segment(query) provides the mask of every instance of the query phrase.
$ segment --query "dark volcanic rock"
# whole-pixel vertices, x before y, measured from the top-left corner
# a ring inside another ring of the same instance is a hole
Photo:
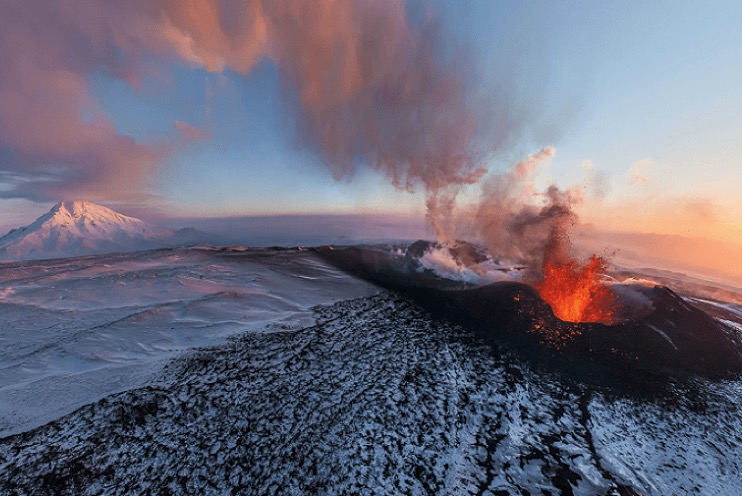
[[[676,400],[670,405],[614,397],[533,368],[496,347],[487,346],[463,328],[434,318],[410,301],[384,291],[372,297],[346,301],[316,309],[316,324],[304,328],[280,327],[246,333],[226,345],[192,352],[173,361],[161,383],[108,396],[34,430],[0,439],[0,495],[134,495],[143,494],[265,495],[364,494],[385,495],[591,495],[740,494],[742,466],[741,409],[735,386],[703,385],[704,392],[718,386],[718,393],[702,394],[706,411],[699,412]],[[684,389],[676,396],[682,400],[689,396]]]
[[[401,257],[395,256],[393,247],[355,247],[337,248],[322,247],[315,250],[318,255],[336,267],[350,274],[383,287],[399,289],[404,288],[412,289],[417,288],[461,288],[465,286],[460,283],[453,281],[443,280],[435,275],[430,271],[423,270],[417,259],[407,255]]]
[[[546,362],[568,370],[592,376],[597,372],[625,376],[634,372],[680,376],[697,374],[713,378],[724,378],[742,373],[742,343],[735,330],[688,303],[668,288],[659,286],[651,288],[638,286],[632,289],[652,304],[641,312],[623,308],[630,317],[613,325],[565,322],[555,317],[549,305],[528,285],[512,282],[502,282],[472,289],[462,284],[440,279],[430,273],[412,269],[408,260],[401,261],[386,252],[356,248],[322,253],[327,261],[386,288],[404,292],[437,316],[468,325],[490,340],[506,344],[529,354],[533,359]],[[422,249],[419,242],[412,246],[418,251]]]
[[[550,308],[531,287],[516,283],[497,283],[482,288],[445,292],[434,299],[450,297],[451,316],[474,325],[494,341],[504,334],[506,339],[528,348],[544,352],[569,367],[588,363],[597,367],[613,369],[622,373],[634,371],[677,375],[698,374],[713,378],[722,378],[742,373],[742,343],[732,329],[689,304],[666,287],[641,288],[655,308],[645,316],[611,325],[595,323],[570,323],[556,318]],[[441,302],[437,301],[434,305],[440,308]]]

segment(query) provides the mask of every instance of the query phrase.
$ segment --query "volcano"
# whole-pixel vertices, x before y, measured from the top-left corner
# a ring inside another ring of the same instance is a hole
[[[650,375],[656,377],[688,377],[696,375],[717,379],[739,375],[742,371],[742,340],[735,328],[723,320],[715,318],[685,300],[668,287],[657,285],[623,284],[615,287],[616,299],[612,322],[568,322],[557,317],[551,307],[533,286],[512,280],[479,285],[445,279],[424,268],[419,261],[424,242],[417,242],[403,256],[392,250],[375,247],[352,247],[344,249],[320,249],[319,253],[325,260],[356,276],[410,297],[436,317],[463,324],[494,344],[507,346],[527,355],[533,360],[586,377],[641,379]],[[458,247],[456,251],[470,256],[477,251],[471,247]]]
[[[712,356],[713,346],[726,348],[713,317],[741,323],[741,305],[727,304],[726,315],[698,312],[687,302],[708,306],[675,284],[678,294],[661,287],[624,285],[614,292],[631,311],[618,309],[621,325],[576,324],[557,320],[533,287],[506,279],[491,285],[446,279],[423,265],[430,244],[420,243],[421,252],[394,245],[318,249],[225,247],[180,248],[0,265],[0,314],[5,324],[0,333],[0,494],[344,494],[555,494],[596,495],[742,494],[742,380],[677,380],[691,369],[717,373],[689,354],[698,345],[700,356]],[[455,260],[514,279],[520,270],[477,255],[478,249],[461,245]],[[615,384],[575,381],[569,366],[591,377],[624,374],[635,381]],[[655,363],[657,381],[641,381],[644,362]],[[373,281],[375,286],[336,269],[320,257]],[[545,330],[559,331],[557,341]]]
[[[108,208],[88,201],[60,201],[48,212],[28,226],[13,230],[0,239],[0,258],[14,260],[46,259],[132,251],[191,244],[195,243],[200,234],[196,231],[188,228],[177,230],[158,227],[139,219],[123,215]]]

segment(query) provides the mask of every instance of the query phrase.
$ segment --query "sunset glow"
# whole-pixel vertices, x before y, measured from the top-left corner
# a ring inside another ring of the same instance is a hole
[[[265,494],[270,495],[397,494],[742,494],[742,77],[742,0],[0,0],[0,494]]]
[[[742,258],[742,166],[739,81],[742,77],[742,38],[736,22],[742,10],[736,2],[703,3],[641,2],[609,6],[592,4],[479,2],[460,9],[454,2],[435,1],[424,7],[415,2],[247,1],[137,2],[40,1],[4,4],[0,24],[5,43],[0,46],[0,205],[2,230],[28,224],[62,199],[88,199],[155,221],[270,215],[381,213],[428,220],[431,236],[455,239],[463,204],[480,213],[491,195],[492,181],[541,149],[548,162],[516,196],[529,202],[550,185],[582,194],[576,220],[598,231],[680,236],[666,251],[712,260],[699,265],[738,274]],[[696,237],[710,246],[720,242],[731,255],[719,258],[712,249],[697,251]],[[626,246],[597,246],[627,254]]]

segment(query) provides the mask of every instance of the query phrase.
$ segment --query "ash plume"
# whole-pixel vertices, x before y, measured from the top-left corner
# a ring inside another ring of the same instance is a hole
[[[573,255],[570,243],[570,230],[577,220],[573,207],[583,200],[577,189],[563,191],[551,184],[544,192],[537,191],[533,179],[535,169],[555,154],[554,147],[547,147],[517,164],[510,172],[491,178],[484,186],[484,198],[478,209],[475,226],[492,256],[526,264],[526,271],[523,275],[524,281],[532,284],[557,318],[571,322],[599,322],[607,324],[615,322],[617,297],[613,291],[600,280],[609,266],[603,257],[593,255],[583,262]],[[567,336],[559,335],[560,341]]]
[[[35,2],[13,2],[3,7],[0,25],[8,42],[0,47],[0,61],[7,69],[0,78],[0,138],[14,159],[4,165],[6,175],[20,178],[5,195],[45,200],[60,196],[126,196],[143,189],[175,143],[139,143],[120,133],[96,107],[86,77],[97,70],[137,86],[142,77],[155,71],[158,61],[178,60],[211,72],[229,71],[248,75],[260,61],[269,60],[278,67],[284,86],[293,97],[287,99],[303,145],[317,152],[336,178],[351,175],[358,165],[367,165],[384,173],[396,187],[410,190],[422,187],[428,194],[429,217],[443,238],[446,230],[445,217],[454,204],[459,187],[477,182],[487,170],[481,165],[491,143],[503,141],[487,135],[466,82],[471,73],[463,57],[454,56],[438,42],[438,24],[432,15],[411,21],[403,1],[354,2],[275,0],[217,1],[135,0],[131,2],[42,0]],[[208,137],[207,133],[174,122],[181,139]]]
[[[562,258],[568,253],[568,229],[577,220],[572,208],[582,199],[576,190],[563,191],[552,185],[542,192],[537,190],[532,178],[538,167],[553,157],[557,151],[552,147],[546,147],[514,166],[510,171],[491,177],[483,184],[481,201],[474,216],[474,231],[492,255],[512,262],[523,263],[538,270],[547,252],[552,256]]]

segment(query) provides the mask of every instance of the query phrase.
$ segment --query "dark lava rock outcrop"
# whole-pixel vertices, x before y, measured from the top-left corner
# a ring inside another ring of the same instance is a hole
[[[531,286],[516,282],[501,282],[479,287],[442,279],[412,263],[409,254],[401,257],[388,250],[355,247],[350,249],[319,250],[320,255],[338,267],[383,287],[404,293],[438,317],[465,324],[489,339],[527,353],[532,359],[586,376],[635,379],[645,374],[683,377],[695,374],[711,378],[724,378],[742,374],[742,340],[735,329],[690,304],[667,287],[630,286],[630,291],[646,303],[640,309],[631,298],[619,298],[619,320],[613,324],[564,322],[556,317],[549,306]],[[411,246],[421,252],[418,243]]]

